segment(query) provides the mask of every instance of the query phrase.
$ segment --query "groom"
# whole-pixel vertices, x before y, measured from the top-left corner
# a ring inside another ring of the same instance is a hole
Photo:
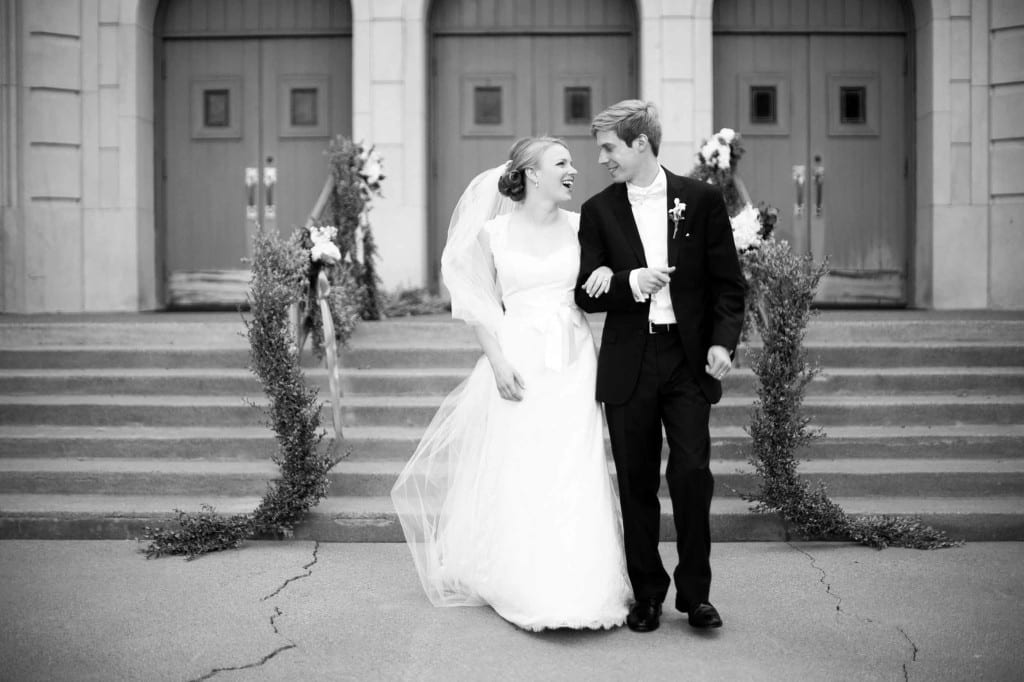
[[[721,627],[722,618],[708,600],[711,580],[709,513],[714,484],[710,468],[709,407],[721,398],[721,379],[729,370],[743,320],[745,282],[739,266],[725,203],[717,187],[672,174],[660,166],[657,158],[662,132],[654,104],[625,99],[597,115],[590,126],[599,150],[599,163],[607,169],[614,183],[582,204],[580,224],[581,266],[575,294],[576,303],[587,312],[607,312],[599,355],[596,394],[605,407],[620,492],[627,566],[635,598],[626,623],[633,631],[655,631],[670,582],[659,555],[660,509],[658,498],[663,426],[669,447],[666,477],[674,515],[679,561],[674,573],[677,609],[688,614],[689,625],[699,628]],[[606,265],[614,274],[591,279],[592,271]],[[605,288],[609,291],[595,298],[591,295]]]

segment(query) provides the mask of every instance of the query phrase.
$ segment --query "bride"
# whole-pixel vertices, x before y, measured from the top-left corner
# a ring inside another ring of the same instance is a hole
[[[563,141],[541,136],[515,142],[508,163],[480,174],[470,183],[454,211],[442,260],[442,275],[451,295],[452,315],[472,325],[485,354],[468,378],[446,398],[391,493],[424,589],[434,606],[489,605],[503,618],[524,629],[613,627],[624,623],[632,593],[625,568],[618,501],[611,483],[604,449],[602,416],[595,395],[596,353],[589,326],[572,299],[579,266],[578,215],[558,207],[570,198],[576,171]],[[611,272],[603,267],[583,285],[590,295],[606,293]]]

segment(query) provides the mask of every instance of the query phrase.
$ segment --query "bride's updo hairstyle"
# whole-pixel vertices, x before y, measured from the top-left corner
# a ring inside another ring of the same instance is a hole
[[[541,156],[550,146],[557,145],[566,147],[566,143],[558,138],[546,136],[539,137],[525,137],[518,140],[512,145],[505,171],[498,181],[498,192],[516,202],[522,201],[526,193],[526,181],[525,170],[529,168],[535,168]]]

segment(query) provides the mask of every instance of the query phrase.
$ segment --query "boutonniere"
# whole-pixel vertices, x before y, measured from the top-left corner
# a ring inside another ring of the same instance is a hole
[[[674,206],[668,212],[669,218],[674,222],[674,229],[672,237],[674,240],[678,233],[679,225],[680,221],[684,220],[684,215],[686,207],[686,203],[680,201],[678,198],[674,198]],[[685,237],[689,237],[689,233],[686,233]]]

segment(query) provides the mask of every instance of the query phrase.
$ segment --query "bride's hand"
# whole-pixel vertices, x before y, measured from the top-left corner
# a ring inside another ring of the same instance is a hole
[[[593,271],[583,286],[587,294],[592,298],[598,297],[609,291],[613,275],[613,271],[608,266],[601,266]]]
[[[492,367],[495,378],[498,391],[501,397],[506,400],[517,401],[521,401],[526,387],[522,378],[514,368],[508,363],[502,360],[496,363],[492,363]]]

